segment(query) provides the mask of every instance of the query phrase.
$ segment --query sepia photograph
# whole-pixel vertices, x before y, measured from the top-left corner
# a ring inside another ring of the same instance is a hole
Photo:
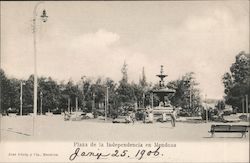
[[[250,13],[248,0],[236,1],[221,1],[216,1],[1,1],[1,29],[0,92],[0,162],[51,161],[69,162],[74,161],[98,161],[112,162],[117,159],[129,162],[145,161],[150,162],[249,162],[250,92],[250,78],[249,27]],[[190,151],[201,154],[193,155]],[[49,152],[56,149],[60,152]],[[221,153],[217,158],[216,153]]]

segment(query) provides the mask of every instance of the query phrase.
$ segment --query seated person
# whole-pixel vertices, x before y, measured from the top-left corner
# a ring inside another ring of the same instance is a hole
[[[171,105],[169,100],[168,100],[164,102],[164,106],[166,107],[170,107]]]
[[[161,101],[159,104],[159,107],[163,107],[164,105],[165,104]]]

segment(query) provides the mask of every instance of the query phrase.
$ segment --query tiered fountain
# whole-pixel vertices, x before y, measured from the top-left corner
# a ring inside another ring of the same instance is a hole
[[[160,78],[159,85],[159,89],[153,91],[153,94],[156,94],[159,98],[160,101],[158,106],[154,107],[153,108],[153,113],[162,113],[171,114],[173,110],[173,108],[170,103],[169,99],[172,97],[175,92],[175,90],[167,88],[164,84],[164,78],[168,76],[163,72],[163,65],[161,65],[160,75],[155,75]]]

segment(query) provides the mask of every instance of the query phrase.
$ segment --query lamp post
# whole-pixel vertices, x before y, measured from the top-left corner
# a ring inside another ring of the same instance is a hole
[[[92,107],[92,111],[94,115],[95,119],[96,118],[96,114],[95,103],[95,96],[96,98],[95,92],[93,92],[93,96]]]
[[[82,103],[83,111],[85,108],[85,98],[84,85],[86,76],[82,76],[81,78],[82,82],[82,92],[83,98]]]
[[[41,90],[40,93],[40,115],[42,115],[42,110],[43,98],[43,94]]]
[[[245,95],[246,99],[245,102],[246,100],[246,112],[248,118],[249,116],[248,112],[249,114],[248,108],[249,110],[248,101],[248,95],[247,94]]]
[[[244,96],[242,96],[242,102],[241,100],[242,104],[242,112],[244,115]]]
[[[33,110],[33,136],[35,133],[34,129],[35,127],[35,118],[37,114],[37,50],[36,43],[37,45],[36,38],[36,30],[37,14],[37,9],[40,4],[44,2],[38,2],[35,6],[33,12],[33,39],[34,43],[33,41],[34,49],[34,93]],[[46,22],[48,17],[45,10],[43,10],[43,12],[41,16],[39,17],[41,17],[43,22]]]
[[[71,103],[70,99],[70,95],[68,98],[68,113],[71,113],[70,106],[70,101]]]
[[[105,104],[106,102],[105,109],[105,123],[107,120],[107,112],[109,105],[109,88],[107,85],[106,91],[106,95]]]
[[[75,106],[76,105],[75,111],[78,112],[78,97],[75,98],[75,104],[76,102]]]
[[[117,91],[115,92],[114,103],[116,105],[114,105],[116,113],[117,116],[118,114],[118,95],[119,95]]]
[[[144,109],[145,107],[145,94],[143,89],[143,95],[142,100],[143,98],[143,105],[142,103]]]
[[[154,95],[152,91],[151,96],[151,106],[153,110],[154,108],[154,103],[153,99]]]
[[[206,109],[206,123],[208,123],[208,112],[207,99],[207,94],[205,94],[205,101],[206,107],[205,105]]]
[[[23,102],[22,99],[23,89],[23,85],[24,85],[26,84],[21,81],[20,84],[20,116],[22,116],[22,106]]]

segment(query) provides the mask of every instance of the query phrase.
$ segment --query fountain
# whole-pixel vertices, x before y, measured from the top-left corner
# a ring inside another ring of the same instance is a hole
[[[155,75],[160,78],[159,85],[159,89],[153,90],[153,92],[152,93],[158,96],[160,101],[158,106],[154,107],[153,105],[153,101],[152,102],[153,113],[156,114],[171,114],[173,112],[173,108],[170,103],[170,100],[169,100],[173,95],[175,92],[175,90],[167,88],[164,84],[164,78],[168,76],[163,72],[163,65],[161,65],[160,75]],[[152,99],[153,100],[153,97]]]

